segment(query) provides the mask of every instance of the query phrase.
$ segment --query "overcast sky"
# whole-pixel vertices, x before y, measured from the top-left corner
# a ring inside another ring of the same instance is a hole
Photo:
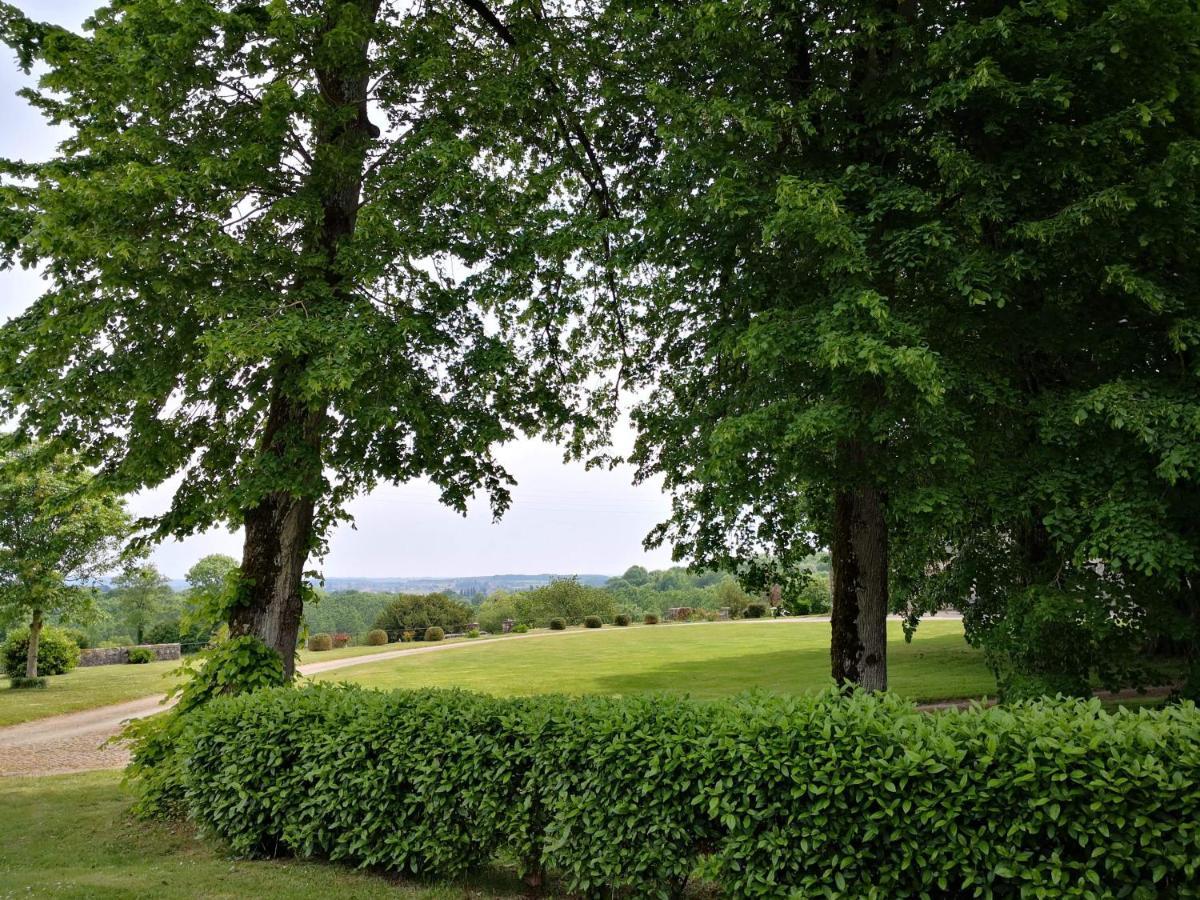
[[[438,505],[436,490],[426,482],[384,487],[351,503],[356,529],[344,525],[333,534],[324,567],[325,575],[343,577],[478,575],[505,573],[618,573],[635,563],[657,568],[670,564],[668,549],[645,554],[640,543],[647,531],[667,514],[668,501],[655,485],[632,486],[630,469],[586,472],[581,465],[563,463],[559,449],[539,441],[517,441],[501,449],[500,457],[517,481],[512,508],[499,523],[493,523],[485,502],[479,502],[466,519]],[[28,82],[5,47],[0,52],[0,158],[45,159],[60,138],[15,92]],[[200,555],[221,551],[240,558],[241,536],[219,531],[160,546],[152,557],[163,573],[178,579]],[[14,0],[17,5],[36,18],[76,28],[97,5],[93,0]],[[0,321],[20,312],[40,291],[40,280],[34,272],[0,272]],[[132,497],[129,505],[139,514],[163,510],[170,496],[159,490]]]

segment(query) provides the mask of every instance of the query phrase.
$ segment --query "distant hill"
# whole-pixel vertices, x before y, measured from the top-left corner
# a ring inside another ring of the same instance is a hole
[[[479,593],[488,594],[497,590],[516,591],[542,586],[556,579],[575,577],[583,584],[601,586],[614,576],[597,574],[564,575],[563,574],[502,574],[482,576],[414,577],[350,577],[328,576],[324,582],[324,589],[328,591],[355,590],[367,592],[396,593],[417,593],[454,592],[465,595]],[[169,579],[172,590],[181,591],[189,587],[183,579]],[[98,580],[104,590],[111,588],[111,577]]]
[[[545,573],[541,574],[502,574],[482,576],[416,577],[383,577],[379,578],[326,576],[324,587],[326,591],[352,590],[395,593],[427,593],[452,591],[463,595],[478,593],[489,594],[498,590],[515,591],[538,587],[560,578],[575,577],[583,584],[601,586],[613,576],[597,574],[580,574],[575,576]]]

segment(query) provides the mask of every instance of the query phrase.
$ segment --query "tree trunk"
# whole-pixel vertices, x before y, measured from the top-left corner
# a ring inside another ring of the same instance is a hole
[[[40,635],[43,625],[43,613],[41,609],[34,609],[29,632],[26,666],[26,677],[31,679],[38,678],[38,655]]]
[[[281,655],[287,681],[293,678],[296,644],[303,613],[303,575],[308,555],[314,544],[313,522],[317,497],[323,493],[322,434],[327,414],[325,407],[302,399],[297,384],[307,360],[299,357],[277,361],[266,428],[259,452],[268,459],[267,468],[285,471],[299,487],[290,491],[273,491],[242,513],[245,533],[239,605],[230,612],[230,635],[251,634]],[[339,256],[341,246],[355,231],[361,199],[363,172],[370,144],[381,133],[367,118],[370,30],[363,31],[354,58],[338,56],[338,64],[315,72],[325,106],[312,126],[315,144],[310,181],[320,192],[323,218],[304,241],[325,258],[323,280],[331,297],[346,298],[353,285],[347,284]],[[343,5],[356,5],[367,22],[375,22],[381,0],[353,0],[330,4],[329,27],[339,22]]]
[[[303,611],[302,579],[312,539],[313,500],[274,492],[244,515],[245,539],[242,564],[243,598],[247,602],[232,609],[229,623],[231,636],[247,634],[254,635],[279,654],[283,662],[285,677],[289,682],[293,678],[298,635]]]
[[[886,619],[888,611],[888,534],[885,516],[886,496],[874,486],[836,493],[831,553],[832,625],[831,657],[833,678],[841,685],[859,685],[868,691],[887,690]]]

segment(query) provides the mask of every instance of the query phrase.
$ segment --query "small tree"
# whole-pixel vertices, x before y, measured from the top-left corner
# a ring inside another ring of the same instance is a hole
[[[36,679],[39,635],[47,616],[81,616],[91,605],[95,590],[86,582],[112,567],[119,558],[121,545],[130,527],[122,499],[111,493],[94,490],[90,472],[75,457],[56,455],[41,447],[24,447],[0,457],[0,620],[28,620],[30,633],[25,676]]]
[[[188,623],[214,628],[226,618],[228,602],[233,597],[235,588],[235,576],[239,569],[237,561],[232,557],[222,554],[210,554],[197,561],[184,576],[189,588],[187,599],[188,612],[185,618]]]
[[[172,591],[166,578],[151,563],[126,569],[113,583],[118,597],[119,607],[126,622],[136,635],[136,643],[141,644],[147,627],[162,610]]]

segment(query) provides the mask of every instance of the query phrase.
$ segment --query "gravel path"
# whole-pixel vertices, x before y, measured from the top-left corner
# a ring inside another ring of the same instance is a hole
[[[124,721],[152,715],[165,709],[166,695],[157,695],[80,712],[47,717],[16,725],[0,728],[0,777],[46,775],[105,769],[123,768],[129,761],[129,752],[121,746],[101,746],[119,732]],[[589,629],[557,632],[543,632],[406,648],[354,657],[310,663],[299,667],[299,672],[306,676],[418,654],[441,652],[503,641],[552,638],[556,639],[593,633]],[[737,620],[746,624],[770,622],[797,622],[828,623],[829,619],[812,617],[804,619],[754,620]],[[699,626],[719,623],[675,623],[668,627]]]

